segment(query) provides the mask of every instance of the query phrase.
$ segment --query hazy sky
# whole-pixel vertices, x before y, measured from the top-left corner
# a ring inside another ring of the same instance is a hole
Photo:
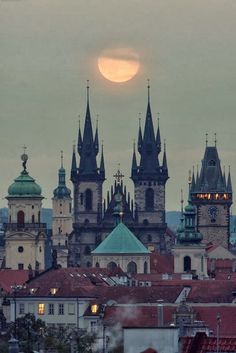
[[[78,114],[82,116],[82,128],[86,104],[86,79],[90,80],[90,97],[91,111],[94,122],[99,113],[99,137],[103,138],[107,180],[104,185],[105,192],[113,180],[112,176],[120,163],[129,190],[133,191],[130,175],[133,139],[137,139],[139,111],[145,116],[147,101],[147,78],[151,79],[151,104],[155,127],[157,112],[161,113],[160,117],[161,137],[167,141],[167,153],[170,179],[167,183],[167,210],[179,209],[180,189],[184,187],[186,196],[188,170],[201,162],[205,147],[205,133],[209,132],[209,143],[213,143],[215,131],[217,135],[219,153],[223,165],[231,165],[233,188],[236,180],[236,119],[236,0],[4,0],[0,0],[0,183],[1,207],[6,205],[7,188],[21,171],[20,155],[23,151],[22,146],[26,144],[29,157],[28,169],[30,173],[42,187],[45,207],[50,207],[53,189],[57,186],[57,173],[60,162],[60,150],[64,151],[68,181],[67,186],[72,187],[69,177],[73,141],[77,138]],[[140,56],[140,70],[136,77],[127,83],[112,83],[102,77],[97,68],[97,57],[105,50],[121,48],[131,49]]]

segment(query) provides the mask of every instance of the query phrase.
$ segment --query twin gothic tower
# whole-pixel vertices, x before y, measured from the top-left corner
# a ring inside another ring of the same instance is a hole
[[[94,135],[91,120],[89,97],[89,90],[87,86],[87,103],[84,126],[83,137],[79,126],[78,134],[77,151],[79,155],[79,164],[77,160],[77,154],[74,146],[72,158],[71,173],[71,180],[73,184],[74,196],[74,229],[69,238],[69,265],[91,266],[91,253],[112,230],[115,224],[116,212],[117,198],[121,198],[122,214],[124,222],[133,232],[141,242],[151,250],[157,249],[162,252],[168,251],[170,239],[167,233],[167,227],[165,217],[165,185],[168,178],[168,168],[165,147],[161,163],[159,159],[161,151],[161,139],[159,125],[155,135],[150,103],[149,86],[148,90],[148,98],[145,124],[143,134],[140,125],[139,127],[137,149],[141,160],[137,161],[136,152],[134,147],[131,171],[131,178],[134,184],[134,200],[131,200],[130,195],[123,184],[122,175],[119,169],[116,175],[117,179],[104,200],[103,193],[103,183],[105,179],[105,168],[103,146],[101,148],[99,168],[97,158],[100,147],[97,127]]]

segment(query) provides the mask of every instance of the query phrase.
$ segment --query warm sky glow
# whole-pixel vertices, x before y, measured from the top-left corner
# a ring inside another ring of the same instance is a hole
[[[113,82],[117,82],[117,83],[129,81],[131,79],[137,74],[140,65],[137,54],[135,54],[131,49],[119,48],[121,49],[116,49],[103,52],[98,59],[98,67],[101,74],[107,79]]]

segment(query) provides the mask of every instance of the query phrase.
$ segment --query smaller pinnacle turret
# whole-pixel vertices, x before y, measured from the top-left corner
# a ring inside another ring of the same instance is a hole
[[[98,116],[97,114],[96,127],[96,128],[94,140],[94,146],[96,154],[97,155],[99,151],[99,145],[98,130]]]
[[[76,159],[75,148],[75,144],[73,147],[72,159],[71,168],[71,181],[73,182],[77,180],[77,164]]]
[[[135,143],[134,141],[133,148],[133,154],[132,163],[131,172],[131,176],[134,177],[137,173],[137,162],[135,150]]]
[[[227,191],[230,193],[232,193],[232,185],[231,178],[230,167],[229,165],[229,169],[227,183]]]
[[[138,152],[141,153],[143,144],[142,132],[141,127],[141,119],[139,116],[139,125],[138,140]]]
[[[103,146],[103,142],[102,145],[101,150],[101,154],[100,169],[100,176],[104,181],[105,179],[105,165],[104,161]]]
[[[82,147],[82,138],[80,125],[80,121],[79,119],[79,124],[78,137],[77,150],[79,154],[80,155],[81,155]]]
[[[159,127],[160,123],[159,125],[160,119],[160,113],[158,113],[158,125],[156,137],[156,141],[157,153],[160,153],[161,151],[161,144],[160,129],[160,125]]]

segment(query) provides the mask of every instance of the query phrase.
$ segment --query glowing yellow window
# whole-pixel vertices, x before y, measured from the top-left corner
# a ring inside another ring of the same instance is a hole
[[[51,288],[50,291],[51,295],[55,295],[57,293],[58,289],[59,288]]]
[[[97,313],[98,309],[98,305],[97,304],[93,304],[92,306],[91,304],[91,312],[93,313]]]
[[[41,303],[39,304],[38,305],[38,314],[40,315],[44,315],[45,313],[45,304]]]

